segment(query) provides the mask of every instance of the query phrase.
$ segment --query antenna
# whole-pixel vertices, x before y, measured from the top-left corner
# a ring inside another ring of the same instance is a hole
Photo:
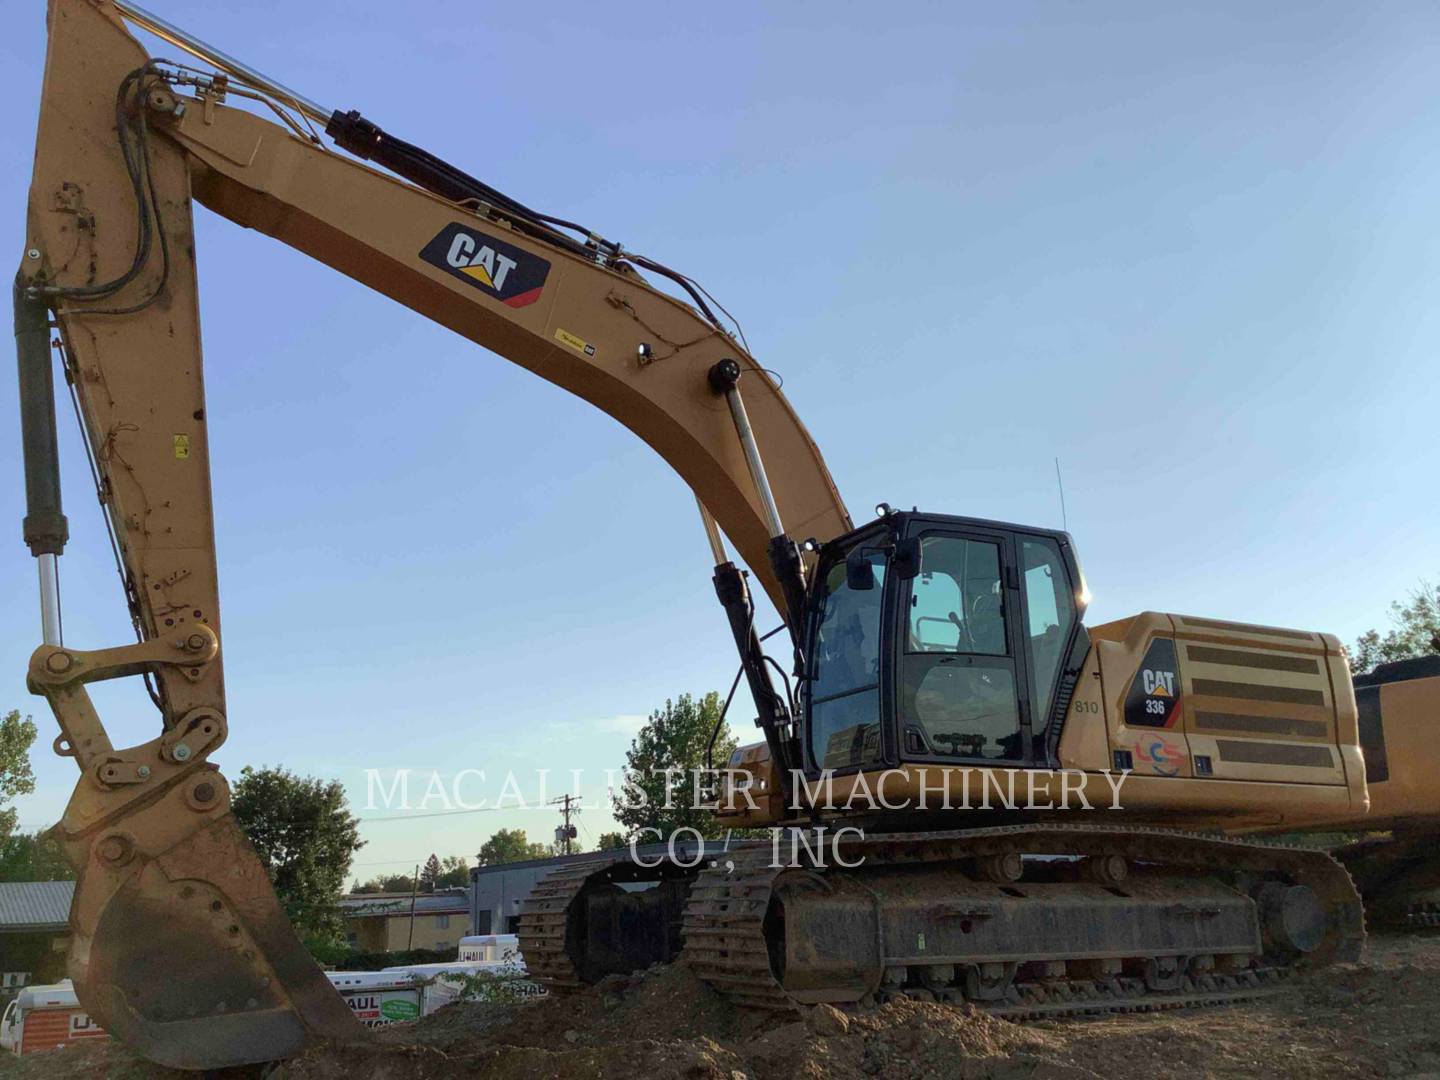
[[[1063,478],[1061,472],[1060,460],[1057,455],[1055,459],[1055,466],[1060,503],[1062,514],[1062,528],[1068,533],[1068,522],[1063,485]]]

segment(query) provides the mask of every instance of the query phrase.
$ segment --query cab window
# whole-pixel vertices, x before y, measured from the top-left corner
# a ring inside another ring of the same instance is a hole
[[[994,655],[1006,654],[1005,618],[1002,604],[999,547],[993,543],[931,535],[921,540],[923,565],[927,568],[913,584],[909,611],[911,650],[921,652],[958,652]]]
[[[933,533],[921,538],[924,571],[910,583],[905,609],[906,643],[902,660],[901,711],[906,751],[924,756],[1021,761],[1024,755],[1014,659],[1010,652],[1002,572],[1002,550],[998,541]]]
[[[875,587],[857,590],[848,586],[845,562],[836,562],[825,571],[813,644],[808,718],[811,755],[816,765],[827,770],[881,762],[879,690],[881,658],[881,615],[886,566],[883,554],[877,553],[867,556]]]
[[[1048,715],[1070,628],[1075,618],[1075,601],[1058,545],[1051,539],[1027,538],[1020,545],[1026,603],[1026,627],[1025,638],[1032,683],[1032,699],[1037,729]]]

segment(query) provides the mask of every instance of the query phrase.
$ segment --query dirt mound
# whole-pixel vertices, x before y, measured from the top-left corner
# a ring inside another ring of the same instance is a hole
[[[630,1041],[667,1041],[709,1038],[724,1042],[753,1033],[767,1021],[764,1016],[738,1011],[692,973],[687,965],[658,965],[641,974],[608,977],[583,994],[553,997],[538,1003],[511,1009],[506,1022],[491,1030],[491,1038],[505,1045],[543,1047],[553,1046],[558,1036],[577,1046],[592,1047]]]
[[[892,1002],[874,1010],[846,1013],[823,1005],[803,1012],[771,1015],[737,1011],[680,964],[628,977],[611,977],[582,994],[511,1006],[465,1004],[449,1007],[412,1025],[392,1028],[382,1036],[384,1048],[318,1050],[287,1066],[275,1080],[410,1080],[451,1075],[562,1079],[586,1077],[680,1077],[708,1080],[893,1077],[897,1080],[946,1077],[1007,1080],[1095,1075],[1069,1067],[1047,1055],[1042,1037],[974,1010],[913,1001]]]
[[[409,1025],[395,1025],[364,1046],[318,1048],[276,1070],[271,1080],[440,1080],[451,1077],[634,1080],[852,1080],[870,1076],[893,1080],[1064,1080],[1099,1077],[1109,1080],[1191,1080],[1195,1077],[1440,1078],[1440,934],[1373,937],[1367,962],[1331,968],[1288,984],[1272,997],[1221,1009],[1131,1014],[1015,1025],[966,1007],[903,999],[872,1009],[842,1011],[825,1006],[773,1016],[736,1011],[683,966],[659,967],[637,976],[610,979],[582,994],[514,1005],[457,1004]],[[118,1080],[195,1075],[157,1070],[114,1045],[94,1044],[17,1060],[0,1054],[0,1079],[107,1076]]]
[[[454,1005],[416,1024],[386,1032],[385,1047],[352,1054],[315,1052],[280,1073],[287,1080],[405,1080],[453,1075],[567,1079],[583,1077],[720,1080],[858,1080],[864,1076],[896,1080],[1069,1080],[1082,1077],[1131,1080],[1197,1076],[1372,1077],[1420,1076],[1440,1080],[1440,1042],[1432,1020],[1440,1010],[1440,935],[1374,937],[1368,961],[1300,978],[1271,997],[1226,1008],[1120,1015],[1016,1025],[965,1007],[903,999],[870,1009],[841,1011],[824,1006],[779,1016],[737,1012],[682,966],[656,968],[636,977],[613,978],[582,994],[515,1006]]]
[[[482,1050],[445,1051],[426,1045],[336,1048],[313,1051],[276,1072],[273,1080],[438,1080],[460,1076],[486,1080],[509,1078],[543,1078],[547,1080],[581,1080],[594,1077],[610,1080],[663,1077],[684,1077],[696,1080],[734,1080],[737,1072],[745,1076],[741,1060],[714,1042],[702,1039],[691,1042],[636,1041],[605,1047],[555,1049],[503,1046]]]
[[[1052,1056],[1043,1037],[1022,1027],[992,1018],[973,1009],[905,1000],[885,1004],[877,1009],[846,1013],[822,1005],[807,1011],[800,1019],[771,1028],[743,1050],[750,1068],[747,1073],[761,1080],[786,1077],[821,1078],[860,1078],[877,1076],[902,1080],[954,1077],[969,1080],[1022,1080],[1095,1075],[1071,1068]]]
[[[108,1080],[149,1080],[157,1076],[181,1077],[185,1074],[161,1070],[106,1042],[98,1041],[18,1058],[7,1052],[0,1052],[0,1077],[54,1080],[94,1080],[102,1077]]]

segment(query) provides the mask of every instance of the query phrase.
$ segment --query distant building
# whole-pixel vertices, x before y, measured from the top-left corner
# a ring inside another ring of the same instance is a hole
[[[339,903],[346,925],[346,938],[351,947],[362,952],[398,952],[412,948],[442,950],[457,948],[460,938],[470,933],[470,907],[466,889],[451,889],[432,894],[419,894],[414,898],[412,934],[412,899],[410,893],[391,893],[352,895],[342,898]]]
[[[45,882],[0,882],[0,998],[10,996],[22,986],[35,981],[52,981],[63,976],[70,935],[68,920],[75,886],[74,881],[49,881]]]

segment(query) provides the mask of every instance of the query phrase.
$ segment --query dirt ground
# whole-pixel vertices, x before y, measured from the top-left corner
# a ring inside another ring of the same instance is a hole
[[[416,1023],[389,1028],[370,1047],[317,1049],[273,1071],[268,1080],[430,1080],[444,1077],[649,1080],[810,1080],[958,1078],[973,1080],[1055,1080],[1084,1077],[1131,1080],[1177,1077],[1440,1077],[1440,933],[1372,938],[1366,962],[1298,979],[1267,1000],[1218,1009],[1134,1014],[1091,1019],[1014,1024],[959,1007],[908,1001],[843,1014],[821,1006],[801,1017],[765,1018],[736,1012],[681,967],[658,968],[630,979],[611,979],[583,995],[515,1006],[454,1005]],[[117,1080],[187,1076],[149,1067],[117,1047],[101,1044],[0,1062],[0,1079],[113,1077]]]

